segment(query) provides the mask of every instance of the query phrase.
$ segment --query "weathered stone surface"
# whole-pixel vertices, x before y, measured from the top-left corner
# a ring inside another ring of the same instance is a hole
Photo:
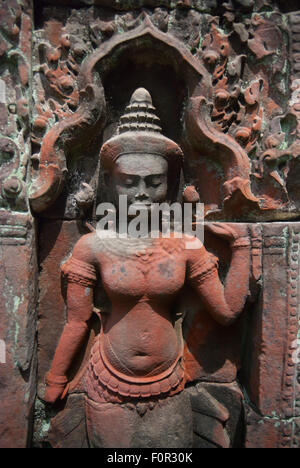
[[[198,9],[201,11],[215,11],[220,4],[225,3],[230,7],[240,10],[244,13],[248,13],[262,8],[263,6],[270,7],[278,6],[284,12],[294,11],[298,10],[297,0],[279,0],[270,2],[270,0],[231,0],[228,2],[217,2],[217,0],[127,0],[123,1],[115,0],[62,0],[60,5],[78,7],[89,6],[93,5],[103,7],[112,8],[118,10],[130,10],[143,7],[156,7],[179,8],[186,9],[193,8]],[[56,5],[56,0],[39,0],[39,4]]]
[[[191,400],[185,389],[186,384],[194,384],[202,378],[213,381],[222,378],[230,384],[235,380],[238,366],[230,351],[239,356],[239,350],[234,347],[231,331],[227,335],[225,327],[235,323],[244,309],[249,287],[252,243],[247,225],[212,223],[205,227],[218,246],[218,240],[223,244],[220,251],[228,255],[225,290],[218,275],[217,258],[208,252],[199,239],[193,238],[196,245],[193,249],[189,235],[179,240],[173,234],[169,238],[137,237],[131,233],[128,239],[106,237],[100,227],[80,239],[74,246],[71,258],[60,267],[67,282],[67,317],[49,370],[46,376],[46,391],[42,398],[51,405],[64,399],[74,386],[70,371],[87,338],[96,301],[94,297],[102,286],[110,301],[109,311],[100,308],[101,332],[94,341],[91,351],[87,356],[82,388],[86,398],[85,417],[90,447],[191,447],[193,424],[195,433],[219,447],[230,447],[230,438],[223,426],[229,418],[229,413],[224,422],[218,420],[218,411],[206,414],[205,398],[220,412],[221,402],[203,391],[199,395],[202,418],[193,417],[187,410]],[[177,199],[184,155],[178,144],[164,135],[150,94],[145,88],[137,88],[120,120],[117,134],[104,143],[100,152],[101,168],[105,175],[105,184],[112,201],[118,206],[120,195],[126,195],[128,207],[140,209],[141,204],[160,203]],[[68,227],[75,227],[72,221],[58,236],[50,253],[47,241],[49,232],[46,228],[54,222],[46,220],[42,238],[43,273],[48,285],[50,267],[56,276],[56,289],[54,281],[50,286],[53,291],[59,289],[60,283],[57,266],[63,253],[60,247],[68,244]],[[231,344],[230,349],[219,353],[220,362],[210,356],[205,364],[201,359],[205,352],[200,346],[201,341],[208,349],[214,346],[213,335],[217,324],[223,328],[223,333]],[[191,311],[173,307],[180,293],[185,299],[184,286],[187,282],[204,306],[191,320]],[[47,328],[47,319],[54,319],[46,304],[40,325]],[[41,294],[54,302],[41,279]],[[201,316],[210,317],[210,330],[201,323]],[[188,365],[187,354],[193,356],[198,365]],[[233,363],[228,375],[223,362],[227,360]],[[47,351],[54,341],[50,336],[50,342],[42,343],[43,349]],[[204,328],[204,335],[199,338],[195,332]],[[38,359],[46,360],[40,351]],[[119,229],[124,229],[125,225],[120,221]],[[118,207],[119,218],[124,215]],[[61,312],[62,301],[57,308]]]
[[[297,117],[298,102],[289,103],[288,88],[283,86],[288,54],[284,31],[286,22],[278,11],[267,15],[260,11],[264,2],[241,2],[223,4],[224,18],[216,19],[200,15],[201,3],[183,2],[175,14],[172,10],[174,5],[168,4],[169,10],[161,9],[158,16],[151,8],[140,16],[138,12],[125,15],[120,11],[142,7],[141,2],[118,5],[95,2],[94,7],[116,8],[122,32],[116,27],[115,20],[106,10],[98,9],[99,21],[92,22],[91,10],[78,3],[82,16],[79,36],[86,38],[84,50],[74,36],[74,15],[71,22],[67,10],[63,22],[50,7],[43,13],[52,16],[43,33],[47,46],[41,63],[45,77],[52,89],[59,93],[64,103],[62,114],[58,112],[60,102],[54,113],[60,122],[53,132],[50,127],[54,112],[35,102],[37,113],[35,143],[41,146],[40,172],[32,187],[32,207],[49,218],[66,216],[74,219],[94,212],[97,201],[105,196],[102,181],[96,195],[98,171],[84,179],[84,187],[75,164],[72,168],[72,154],[67,150],[59,164],[55,153],[62,143],[79,148],[81,139],[74,130],[75,120],[70,110],[83,111],[78,95],[90,81],[93,72],[101,69],[105,93],[112,96],[113,109],[99,96],[94,95],[88,105],[90,113],[81,121],[84,129],[89,129],[93,136],[103,128],[107,139],[111,136],[121,109],[105,77],[117,74],[118,67],[109,74],[111,63],[125,62],[109,51],[124,47],[128,54],[136,50],[137,36],[144,55],[144,65],[153,66],[154,62],[142,40],[146,30],[156,51],[156,62],[161,49],[168,51],[168,57],[179,52],[182,63],[190,63],[185,74],[191,98],[185,109],[184,132],[179,129],[172,137],[181,141],[185,152],[188,182],[199,188],[200,198],[205,204],[208,219],[238,219],[255,220],[289,218],[297,213],[299,196],[296,188],[298,148],[296,134],[297,120],[292,117],[280,117],[289,112]],[[287,375],[286,386],[289,387],[289,374],[296,369],[285,369],[286,337],[280,334],[280,330],[295,330],[285,314],[286,298],[281,284],[288,284],[286,257],[287,252],[285,226],[273,225],[250,226],[252,245],[251,293],[244,317],[226,333],[205,315],[190,290],[183,293],[182,310],[189,312],[184,323],[184,335],[187,341],[186,361],[190,374],[196,379],[227,383],[234,381],[239,370],[252,402],[268,419],[274,410],[282,417],[289,417],[292,406],[289,401],[283,409],[281,383],[282,375]],[[64,256],[62,245],[69,253],[72,242],[67,238],[65,221],[54,245],[52,260],[48,254],[43,262],[42,289],[46,290],[44,282],[54,263],[56,271]],[[41,322],[42,355],[58,341],[53,336],[46,340],[47,317],[54,299],[48,292],[42,307],[45,314]],[[230,260],[230,254],[224,244],[208,239],[211,251],[219,256],[224,277]],[[72,187],[68,180],[64,194],[57,200],[67,202],[49,207],[61,189],[63,180],[61,168],[67,163],[71,171],[68,179],[77,181]],[[294,34],[290,50],[297,70],[297,15],[290,14],[290,20]],[[69,75],[67,87],[61,81],[65,57],[77,72]],[[65,304],[60,299],[57,318],[58,328],[63,326]],[[133,60],[130,67],[142,77],[144,73]],[[103,124],[99,109],[109,117],[110,125]],[[50,72],[51,59],[60,64],[55,73]],[[194,88],[194,76],[203,76],[200,87]],[[216,5],[206,3],[204,8],[218,14]],[[181,81],[180,73],[171,60],[168,64]],[[51,291],[59,291],[58,282],[52,277]],[[50,159],[53,166],[53,179],[45,165]],[[178,40],[185,44],[191,53],[178,47]],[[202,95],[213,105],[210,114]],[[81,57],[88,54],[92,57],[81,65]],[[273,272],[274,260],[279,269],[278,278]],[[217,430],[220,445],[226,445],[225,440]],[[75,199],[82,210],[70,208]],[[97,166],[97,151],[94,151],[93,168]],[[263,291],[257,303],[260,280]],[[227,29],[235,31],[234,35],[225,35]],[[36,82],[37,87],[44,93],[42,83]],[[241,357],[241,349],[246,349],[247,356]],[[244,22],[243,14],[251,15]],[[161,44],[157,48],[153,37]],[[275,308],[279,310],[276,316],[272,313]],[[44,231],[40,239],[46,239]],[[103,55],[108,60],[102,63]],[[195,315],[201,318],[194,322]],[[272,377],[274,381],[270,391]]]
[[[95,411],[92,406],[88,406],[87,411],[87,424],[89,435],[90,444],[92,448],[106,447],[111,448],[115,447],[122,448],[191,448],[193,436],[192,413],[189,397],[186,391],[174,396],[157,402],[152,409],[147,408],[148,404],[141,402],[136,405],[111,405],[107,404],[99,405],[97,419],[93,420],[95,416]]]
[[[242,393],[237,384],[223,384],[200,383],[188,389],[192,404],[194,424],[194,447],[199,448],[239,448],[243,447],[245,433],[244,422],[244,412],[242,403],[243,397]]]
[[[36,225],[28,210],[26,182],[27,178],[27,167],[30,154],[30,106],[31,46],[33,13],[31,1],[20,2],[16,0],[11,0],[0,3],[1,24],[0,29],[0,114],[0,266],[1,289],[0,302],[0,332],[1,348],[0,371],[0,448],[23,448],[30,445],[33,427],[33,412],[36,389],[36,313],[37,289],[37,258],[35,229]]]
[[[61,265],[67,260],[71,253],[75,242],[84,234],[89,231],[79,222],[71,221],[52,221],[44,220],[40,226],[39,247],[40,245],[40,277],[39,322],[38,328],[39,340],[38,354],[39,366],[39,375],[38,379],[41,384],[44,381],[45,375],[49,369],[51,361],[64,325],[66,320],[66,290],[61,278]]]
[[[0,273],[2,289],[0,299],[1,316],[0,321],[0,338],[5,344],[5,352],[0,363],[0,397],[1,401],[0,414],[0,448],[23,448],[30,444],[34,402],[36,391],[36,310],[37,288],[36,280],[37,268],[34,231],[31,217],[19,215],[14,217],[0,213],[0,244],[1,266]]]
[[[250,391],[250,397],[261,413],[270,417],[273,410],[277,412],[282,400],[282,376],[284,372],[286,349],[286,341],[288,329],[287,312],[288,266],[286,262],[288,235],[288,228],[283,224],[263,225],[263,262],[262,293],[260,299],[260,305],[253,311],[252,322],[254,326],[254,337],[260,337],[253,342],[253,351],[255,356],[252,370],[253,374],[250,384],[254,392]],[[270,363],[269,359],[270,355],[274,356]]]
[[[268,14],[261,12],[262,2],[235,2],[223,4],[214,16],[191,9],[183,10],[152,10],[127,13],[119,12],[114,16],[100,9],[95,17],[93,8],[79,7],[80,21],[76,11],[70,12],[66,9],[64,19],[56,15],[56,9],[45,9],[45,22],[41,23],[44,45],[38,53],[40,37],[37,37],[35,56],[44,76],[43,82],[37,74],[34,79],[36,88],[40,90],[39,98],[35,100],[35,123],[33,136],[37,151],[35,158],[40,160],[39,171],[35,172],[31,193],[31,205],[35,211],[44,211],[45,216],[75,218],[79,215],[75,207],[76,192],[81,191],[80,182],[86,182],[94,191],[97,185],[97,155],[102,143],[97,138],[102,129],[108,139],[116,125],[123,105],[124,93],[118,95],[117,76],[124,76],[123,88],[128,90],[127,103],[133,86],[139,86],[138,82],[129,82],[137,79],[150,89],[158,104],[160,94],[165,94],[165,103],[160,109],[169,136],[182,144],[186,162],[186,182],[198,187],[201,200],[205,202],[207,215],[211,219],[233,219],[237,216],[244,221],[268,218],[282,220],[298,214],[298,194],[290,188],[294,170],[293,165],[298,156],[298,146],[295,132],[296,122],[291,115],[297,110],[289,107],[288,70],[287,64],[289,52],[285,39],[286,22],[279,12]],[[84,163],[82,139],[78,129],[90,135],[89,164]],[[105,97],[93,87],[92,76],[100,70]],[[88,106],[79,99],[88,83],[93,89]],[[259,11],[243,22],[243,15],[254,10]],[[171,109],[172,96],[177,94],[177,108]],[[154,74],[150,80],[146,69],[151,66]],[[184,116],[184,129],[179,123],[182,112]],[[53,59],[58,65],[54,71],[50,66]],[[163,86],[163,75],[168,86],[158,89],[156,85]],[[130,4],[120,2],[119,6],[130,8]],[[225,34],[228,28],[236,32],[232,35]],[[78,175],[81,169],[85,175],[84,181]],[[66,149],[63,155],[59,150],[63,145]],[[138,47],[141,55],[137,54],[136,41],[140,43]],[[66,164],[69,170],[65,185]],[[70,71],[64,79],[66,65]],[[89,60],[82,65],[83,58],[88,56]],[[296,38],[291,47],[298,47]],[[268,122],[266,128],[262,128],[263,122]],[[58,93],[64,104],[57,100]],[[174,123],[170,126],[170,119],[174,117]],[[81,124],[75,129],[75,121]],[[188,103],[181,111],[184,101]],[[295,15],[290,14],[291,22]]]
[[[31,50],[32,26],[32,16],[31,1],[21,3],[16,0],[11,0],[1,3],[0,59],[1,67],[1,82],[2,92],[1,105],[2,109],[0,129],[1,135],[1,148],[0,163],[1,167],[0,186],[0,208],[15,211],[27,211],[25,182],[26,178],[26,170],[30,148],[29,125],[29,111],[30,87],[29,78],[31,71]]]
[[[262,291],[259,303],[255,308],[251,319],[254,339],[249,345],[245,359],[246,370],[244,374],[247,393],[252,403],[259,413],[265,417],[265,425],[273,427],[279,444],[285,444],[281,439],[282,431],[278,428],[285,424],[284,421],[290,420],[291,430],[295,431],[296,420],[299,416],[299,408],[297,403],[299,398],[298,367],[299,358],[298,327],[299,281],[299,243],[300,223],[274,223],[269,225],[263,225],[263,262]],[[290,445],[299,444],[298,436],[288,440]],[[266,431],[266,438],[270,437]],[[268,443],[272,444],[272,437]],[[252,436],[248,435],[250,441]]]
[[[245,444],[246,448],[280,448],[280,441],[282,434],[288,435],[288,441],[291,434],[291,423],[283,421],[274,417],[265,418],[253,412],[252,408],[247,408],[247,431],[246,442]]]
[[[88,441],[86,431],[86,425],[84,403],[84,397],[81,395],[72,395],[68,400],[64,411],[58,414],[52,422],[51,427],[51,431],[46,438],[46,442],[53,448],[88,448]]]
[[[219,259],[222,283],[229,277],[233,286],[243,282],[245,270],[250,283],[244,312],[235,324],[226,329],[215,321],[187,284],[176,304],[177,334],[182,320],[185,345],[185,366],[189,390],[177,395],[168,408],[135,406],[122,412],[116,402],[111,416],[131,429],[123,432],[123,445],[140,446],[145,445],[174,446],[164,429],[176,413],[179,431],[193,421],[194,447],[300,447],[299,310],[299,270],[300,208],[299,171],[300,143],[300,13],[298,0],[123,0],[9,0],[0,2],[0,243],[2,294],[0,298],[0,447],[22,447],[32,445],[33,402],[36,394],[34,446],[88,447],[82,378],[95,337],[99,332],[99,309],[110,310],[106,295],[94,299],[95,313],[89,325],[91,331],[70,369],[69,397],[52,408],[41,401],[45,396],[44,380],[66,321],[66,285],[60,274],[61,265],[68,259],[77,241],[92,229],[82,223],[88,219],[95,227],[97,203],[110,198],[99,157],[101,146],[112,137],[133,91],[141,86],[149,89],[161,118],[163,133],[182,147],[184,154],[184,169],[181,178],[173,172],[168,182],[185,190],[177,199],[192,203],[204,202],[206,221],[230,222],[233,229],[244,229],[251,242],[250,265],[235,262],[227,241],[220,239],[213,224],[209,224],[204,246]],[[99,419],[93,420],[94,408],[89,414],[90,445],[113,444],[118,433],[111,433],[111,440],[98,440],[102,430],[108,434],[112,424],[107,410],[102,407],[106,420],[96,434],[90,434]],[[39,303],[38,388],[36,381],[36,316],[38,287],[40,291]],[[186,433],[178,444],[190,447],[190,434]],[[133,111],[125,116],[133,125],[140,121],[140,115],[131,120]],[[51,382],[60,392],[64,382]],[[29,214],[28,192],[34,220]],[[154,338],[158,347],[162,332]],[[243,398],[237,386],[236,379],[244,392]],[[243,408],[246,402],[247,414],[245,423]],[[189,391],[191,407],[185,397]],[[40,273],[35,264],[39,257]],[[137,273],[134,288],[139,284]]]

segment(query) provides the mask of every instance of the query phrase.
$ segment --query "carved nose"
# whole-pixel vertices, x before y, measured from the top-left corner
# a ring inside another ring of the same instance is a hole
[[[218,56],[219,55],[215,52],[213,51],[209,51],[205,53],[203,59],[204,57],[204,61],[209,65],[213,65],[217,62]]]
[[[135,198],[137,200],[143,201],[149,198],[148,194],[147,193],[145,183],[142,181],[139,186],[138,188],[138,192],[136,193]]]

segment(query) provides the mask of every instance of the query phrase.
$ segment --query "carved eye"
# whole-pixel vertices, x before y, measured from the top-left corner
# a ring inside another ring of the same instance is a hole
[[[160,181],[158,182],[152,182],[151,185],[152,187],[156,188],[160,186],[162,182]]]
[[[151,187],[156,188],[160,186],[163,182],[161,176],[150,176],[147,180],[146,182],[148,187]]]
[[[134,180],[131,178],[125,178],[123,179],[122,180],[122,184],[126,186],[127,187],[132,187],[134,184]]]

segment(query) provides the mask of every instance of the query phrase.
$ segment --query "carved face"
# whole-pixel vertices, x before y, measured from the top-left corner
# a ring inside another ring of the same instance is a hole
[[[138,207],[141,205],[148,206],[152,203],[160,203],[166,200],[168,187],[167,180],[168,163],[164,158],[157,155],[145,154],[127,154],[119,157],[114,167],[112,184],[115,194],[115,203],[117,203],[119,195],[127,195],[128,199],[128,206]]]

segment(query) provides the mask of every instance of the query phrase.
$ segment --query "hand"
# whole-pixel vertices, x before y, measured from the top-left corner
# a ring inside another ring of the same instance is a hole
[[[60,385],[47,385],[46,388],[45,394],[43,400],[48,403],[54,404],[57,400],[61,399],[62,396],[66,388]]]
[[[237,224],[233,226],[227,223],[211,223],[204,226],[210,231],[217,236],[222,238],[231,244],[233,244],[236,240],[241,238],[248,239],[248,235],[247,226],[243,224]]]
[[[222,238],[226,240],[231,243],[235,241],[239,236],[237,232],[231,227],[228,224],[224,223],[211,223],[207,225],[206,224],[207,229],[217,236]]]

